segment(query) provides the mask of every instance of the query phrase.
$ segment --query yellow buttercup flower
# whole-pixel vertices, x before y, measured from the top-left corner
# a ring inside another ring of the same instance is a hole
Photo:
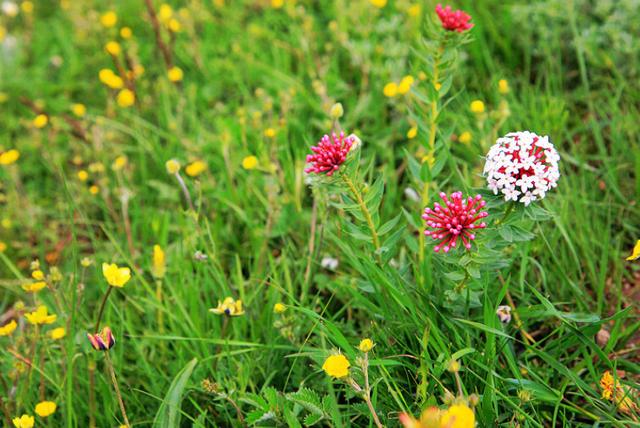
[[[98,194],[100,189],[99,188],[97,185],[93,185],[89,187],[89,192],[93,195],[94,195]]]
[[[49,315],[48,310],[46,306],[41,305],[33,312],[24,314],[28,322],[34,325],[49,324],[53,323],[57,319],[57,315],[53,314]]]
[[[274,304],[273,311],[274,313],[279,314],[284,313],[287,309],[286,305],[285,305],[282,303],[279,302]]]
[[[167,25],[168,28],[171,32],[176,33],[181,31],[182,29],[182,24],[177,19],[173,18],[171,19],[170,19]]]
[[[48,124],[49,120],[47,115],[43,114],[38,114],[33,120],[33,126],[39,129],[43,128]]]
[[[383,8],[386,6],[387,2],[387,0],[370,0],[370,3],[374,6],[378,8]]]
[[[242,167],[247,170],[251,170],[256,168],[257,167],[259,162],[257,157],[252,155],[245,157],[242,161]]]
[[[174,175],[178,173],[179,173],[181,167],[180,163],[177,160],[173,159],[169,159],[165,164],[166,169],[169,174]]]
[[[120,91],[117,96],[117,101],[118,105],[122,108],[127,108],[131,106],[135,103],[135,96],[134,92],[130,90],[125,88]]]
[[[410,139],[412,139],[416,137],[418,132],[418,128],[417,126],[413,126],[408,130],[407,134],[407,138]]]
[[[383,94],[387,97],[395,97],[398,93],[398,85],[394,82],[390,82],[385,85],[383,89]]]
[[[120,267],[115,264],[111,264],[103,263],[102,268],[103,275],[107,281],[110,286],[118,287],[122,287],[129,281],[131,277],[131,273],[129,267]]]
[[[27,292],[31,293],[35,293],[41,290],[46,287],[46,282],[42,281],[36,281],[38,282],[29,283],[21,285],[22,288]]]
[[[86,113],[86,109],[85,105],[80,103],[77,103],[72,105],[72,112],[75,116],[79,117],[83,117]]]
[[[239,316],[245,313],[243,307],[242,300],[236,300],[231,297],[226,297],[223,302],[218,301],[218,307],[209,309],[209,311],[215,314],[221,315],[234,316]]]
[[[108,11],[100,17],[100,21],[103,26],[103,27],[108,28],[114,27],[116,24],[118,19],[117,14],[113,11]]]
[[[64,338],[66,335],[66,331],[64,327],[59,327],[50,331],[49,334],[50,338],[54,340],[58,340]]]
[[[509,91],[509,85],[507,80],[505,79],[500,79],[498,82],[498,90],[500,94],[507,94]]]
[[[168,70],[168,77],[170,81],[175,83],[178,82],[182,81],[183,77],[183,72],[181,68],[176,66],[174,66]]]
[[[131,28],[127,27],[122,27],[120,30],[120,36],[124,39],[126,40],[131,38],[133,34]]]
[[[20,152],[15,149],[11,149],[4,152],[0,153],[0,165],[10,165],[14,163],[18,160],[20,156]]]
[[[47,417],[55,413],[57,407],[55,403],[56,402],[48,401],[43,401],[38,403],[35,407],[35,412],[38,416],[43,417]]]
[[[276,130],[273,128],[267,128],[264,132],[265,137],[270,138],[274,138],[276,135]]]
[[[408,15],[412,17],[416,17],[420,15],[422,11],[422,7],[420,4],[416,3],[414,4],[412,4],[407,10]]]
[[[207,165],[204,161],[200,160],[196,160],[185,167],[185,170],[186,174],[192,177],[196,177],[200,175],[202,173],[207,170]]]
[[[165,23],[169,21],[173,15],[173,10],[171,6],[167,4],[162,4],[159,9],[158,13],[158,17],[161,22]]]
[[[464,131],[463,134],[462,132],[458,138],[458,140],[459,142],[465,144],[470,144],[472,140],[472,134],[468,131]]]
[[[7,336],[11,335],[15,330],[17,328],[17,324],[15,320],[12,320],[6,324],[5,325],[0,327],[0,337]]]
[[[105,49],[110,55],[117,56],[120,54],[121,50],[120,44],[114,41],[110,41],[105,45]]]
[[[403,78],[397,88],[398,92],[399,93],[403,95],[408,93],[411,89],[412,86],[414,82],[414,78],[412,76],[408,75],[404,77]]]
[[[478,114],[482,114],[485,110],[485,106],[483,102],[484,101],[478,100],[473,100],[470,105],[470,109],[473,113]]]
[[[344,355],[340,354],[328,356],[323,365],[322,368],[329,376],[336,378],[341,378],[345,377],[349,375],[349,371],[350,363]]]
[[[79,170],[77,174],[78,179],[83,182],[89,179],[89,173],[85,170]]]
[[[17,417],[12,419],[15,428],[33,428],[35,422],[34,417],[29,415],[24,414],[20,417]]]
[[[279,9],[283,7],[284,5],[284,0],[271,0],[271,7],[277,9]]]
[[[164,277],[166,272],[166,268],[165,253],[159,245],[154,245],[153,250],[153,258],[152,271],[151,269],[152,274],[155,278],[160,279]]]
[[[365,338],[359,343],[358,348],[361,352],[368,353],[374,346],[374,344],[372,340],[368,338]]]
[[[640,258],[640,240],[638,240],[635,245],[633,249],[632,254],[628,257],[625,259],[628,261],[636,260],[636,259]]]
[[[443,413],[440,420],[440,426],[443,428],[475,428],[475,416],[472,409],[465,404],[454,404]]]
[[[117,171],[121,170],[127,165],[128,161],[127,157],[123,155],[121,155],[116,158],[111,166],[112,170]]]
[[[34,6],[33,2],[29,1],[24,1],[21,6],[22,10],[25,14],[29,14],[33,13],[34,7]]]
[[[5,251],[6,251],[7,247],[6,243],[5,243],[2,241],[0,241],[0,253],[1,253]]]
[[[124,85],[122,78],[114,73],[111,69],[101,69],[99,73],[99,78],[101,82],[107,86],[112,89],[121,89]]]

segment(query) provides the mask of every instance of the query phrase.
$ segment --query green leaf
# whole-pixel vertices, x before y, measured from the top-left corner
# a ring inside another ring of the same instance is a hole
[[[390,231],[397,225],[401,218],[402,214],[398,214],[398,215],[384,224],[379,228],[377,232],[379,236],[382,236]]]
[[[311,426],[317,423],[323,419],[324,417],[325,416],[313,413],[310,413],[305,417],[304,422],[305,426]]]
[[[155,427],[162,427],[170,428],[180,426],[180,417],[181,419],[180,406],[184,390],[189,379],[197,363],[197,359],[194,358],[178,373],[172,382],[167,393],[156,414],[153,425]]]
[[[301,388],[296,392],[287,394],[287,399],[303,407],[310,412],[317,415],[324,416],[323,406],[322,405],[319,397],[316,392],[308,388]]]

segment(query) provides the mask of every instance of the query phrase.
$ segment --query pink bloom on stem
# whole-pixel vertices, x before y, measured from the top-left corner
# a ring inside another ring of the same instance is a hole
[[[87,333],[87,336],[92,346],[95,350],[104,351],[108,350],[115,345],[115,339],[110,328],[105,326],[102,331],[94,334]]]
[[[472,28],[474,25],[468,22],[471,18],[471,16],[461,10],[453,11],[449,5],[443,8],[441,4],[438,4],[435,10],[441,22],[444,29],[451,31],[463,32]]]
[[[463,199],[461,192],[453,192],[449,198],[443,191],[439,196],[443,200],[444,204],[434,203],[434,209],[426,208],[422,217],[426,221],[427,225],[432,230],[425,230],[425,235],[430,236],[435,240],[439,240],[439,243],[433,248],[436,253],[442,248],[445,253],[456,246],[459,238],[467,249],[471,249],[471,243],[475,238],[474,229],[481,229],[486,227],[486,223],[475,224],[477,221],[488,216],[488,212],[479,212],[485,205],[486,203],[479,194],[474,198],[470,197]]]
[[[338,136],[334,132],[331,137],[325,134],[316,146],[311,147],[312,154],[307,156],[307,162],[309,165],[305,170],[308,174],[309,172],[318,174],[325,173],[330,176],[344,163],[349,152],[355,140],[353,136],[346,137],[342,131]]]

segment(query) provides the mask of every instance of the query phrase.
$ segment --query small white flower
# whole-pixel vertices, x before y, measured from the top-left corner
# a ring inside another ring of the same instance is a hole
[[[504,306],[499,306],[497,309],[496,314],[502,323],[508,324],[511,320],[511,307],[506,305],[502,305]]]
[[[419,202],[420,201],[420,197],[416,191],[412,188],[408,187],[404,189],[404,194],[406,198],[415,202]]]
[[[338,268],[339,263],[338,259],[332,257],[326,256],[322,258],[321,262],[321,266],[325,269],[329,270],[334,271]]]
[[[14,2],[10,1],[4,1],[1,6],[2,12],[6,15],[10,17],[14,17],[19,13],[19,9],[18,5]]]

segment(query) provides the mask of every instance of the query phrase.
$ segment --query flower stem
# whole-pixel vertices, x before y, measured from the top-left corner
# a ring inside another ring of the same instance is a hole
[[[363,396],[365,401],[374,420],[375,425],[379,428],[382,428],[383,426],[380,421],[371,401],[370,394],[371,390],[370,389],[368,371],[368,353],[365,352],[363,362],[363,370],[364,374],[365,386],[363,393]]]
[[[106,303],[111,292],[113,287],[109,286],[103,297],[96,322],[94,330],[94,333],[98,333],[101,320],[106,304]]]
[[[188,189],[184,180],[178,172],[175,176],[181,188],[189,207],[192,212],[196,212]]]
[[[381,246],[380,245],[379,239],[371,214],[368,209],[363,199],[361,194],[350,178],[345,174],[340,174],[343,180],[349,189],[356,199],[358,204],[370,230],[371,235],[378,259],[380,260],[380,256],[379,251]]]
[[[124,404],[120,390],[118,384],[114,368],[111,360],[109,355],[109,351],[105,351],[105,358],[110,375],[117,397],[120,409],[126,426],[130,428],[130,424],[126,412]]]
[[[497,220],[495,224],[500,224],[504,223],[511,214],[515,208],[516,205],[515,202],[510,202],[508,206],[505,210],[504,214],[501,219]]]

